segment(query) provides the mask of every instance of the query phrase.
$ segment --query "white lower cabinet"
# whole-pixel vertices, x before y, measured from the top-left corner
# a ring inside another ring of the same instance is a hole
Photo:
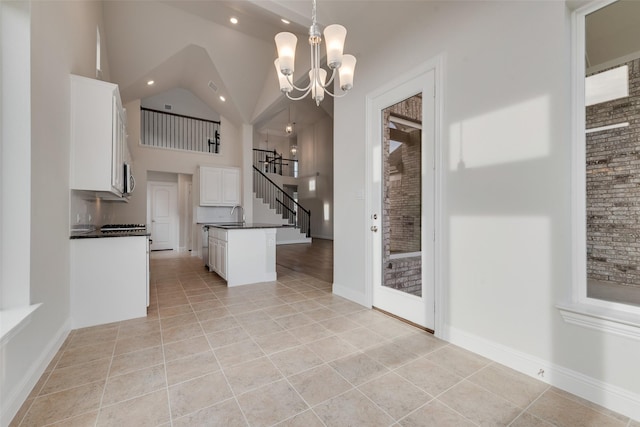
[[[227,279],[227,245],[226,241],[221,240],[217,242],[216,259],[216,264],[218,268],[218,273],[222,278]]]
[[[227,280],[227,232],[223,230],[211,228],[209,230],[209,270],[215,272],[224,279]]]
[[[275,281],[277,277],[275,266],[275,258],[276,228],[267,229],[255,228],[226,230],[213,227],[209,227],[209,268],[227,281],[229,287],[254,283]]]
[[[114,237],[71,239],[71,315],[73,328],[81,328],[147,316],[148,292],[148,236],[131,236],[129,237]]]

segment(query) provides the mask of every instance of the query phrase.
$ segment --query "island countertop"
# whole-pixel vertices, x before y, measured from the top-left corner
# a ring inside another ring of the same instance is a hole
[[[255,229],[260,229],[283,228],[288,228],[293,227],[293,225],[287,224],[280,224],[258,223],[241,223],[213,223],[203,224],[203,227],[209,227],[230,230]]]

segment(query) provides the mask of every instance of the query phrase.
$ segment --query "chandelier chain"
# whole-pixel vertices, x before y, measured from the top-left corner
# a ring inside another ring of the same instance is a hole
[[[316,0],[313,0],[312,5],[312,24],[316,24],[317,22],[316,4]]]

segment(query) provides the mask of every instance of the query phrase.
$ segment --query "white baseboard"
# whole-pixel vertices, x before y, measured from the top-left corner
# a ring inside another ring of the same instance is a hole
[[[575,395],[636,420],[640,420],[640,395],[553,363],[485,339],[475,335],[447,326],[442,336],[444,340],[485,357],[520,372]]]
[[[342,297],[356,303],[370,308],[366,303],[366,295],[363,293],[356,292],[349,288],[341,285],[334,282],[332,286],[332,290],[335,295]]]
[[[283,245],[294,244],[311,243],[311,239],[305,238],[304,239],[296,240],[283,240],[277,241],[276,245]]]
[[[9,396],[4,396],[0,404],[0,426],[8,426],[23,404],[58,351],[67,337],[70,331],[71,320],[69,318],[54,335],[47,345],[39,358],[25,374],[21,383]]]
[[[311,235],[311,238],[314,238],[328,240],[333,240],[333,235]]]

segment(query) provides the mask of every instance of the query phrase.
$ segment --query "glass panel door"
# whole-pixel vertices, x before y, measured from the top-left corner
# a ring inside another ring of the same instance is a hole
[[[418,296],[422,296],[422,261],[421,257],[422,241],[422,168],[421,164],[422,156],[421,137],[422,123],[422,97],[420,93],[383,110],[383,148],[382,152],[383,178],[383,208],[382,212],[383,242],[382,282],[384,286]]]

